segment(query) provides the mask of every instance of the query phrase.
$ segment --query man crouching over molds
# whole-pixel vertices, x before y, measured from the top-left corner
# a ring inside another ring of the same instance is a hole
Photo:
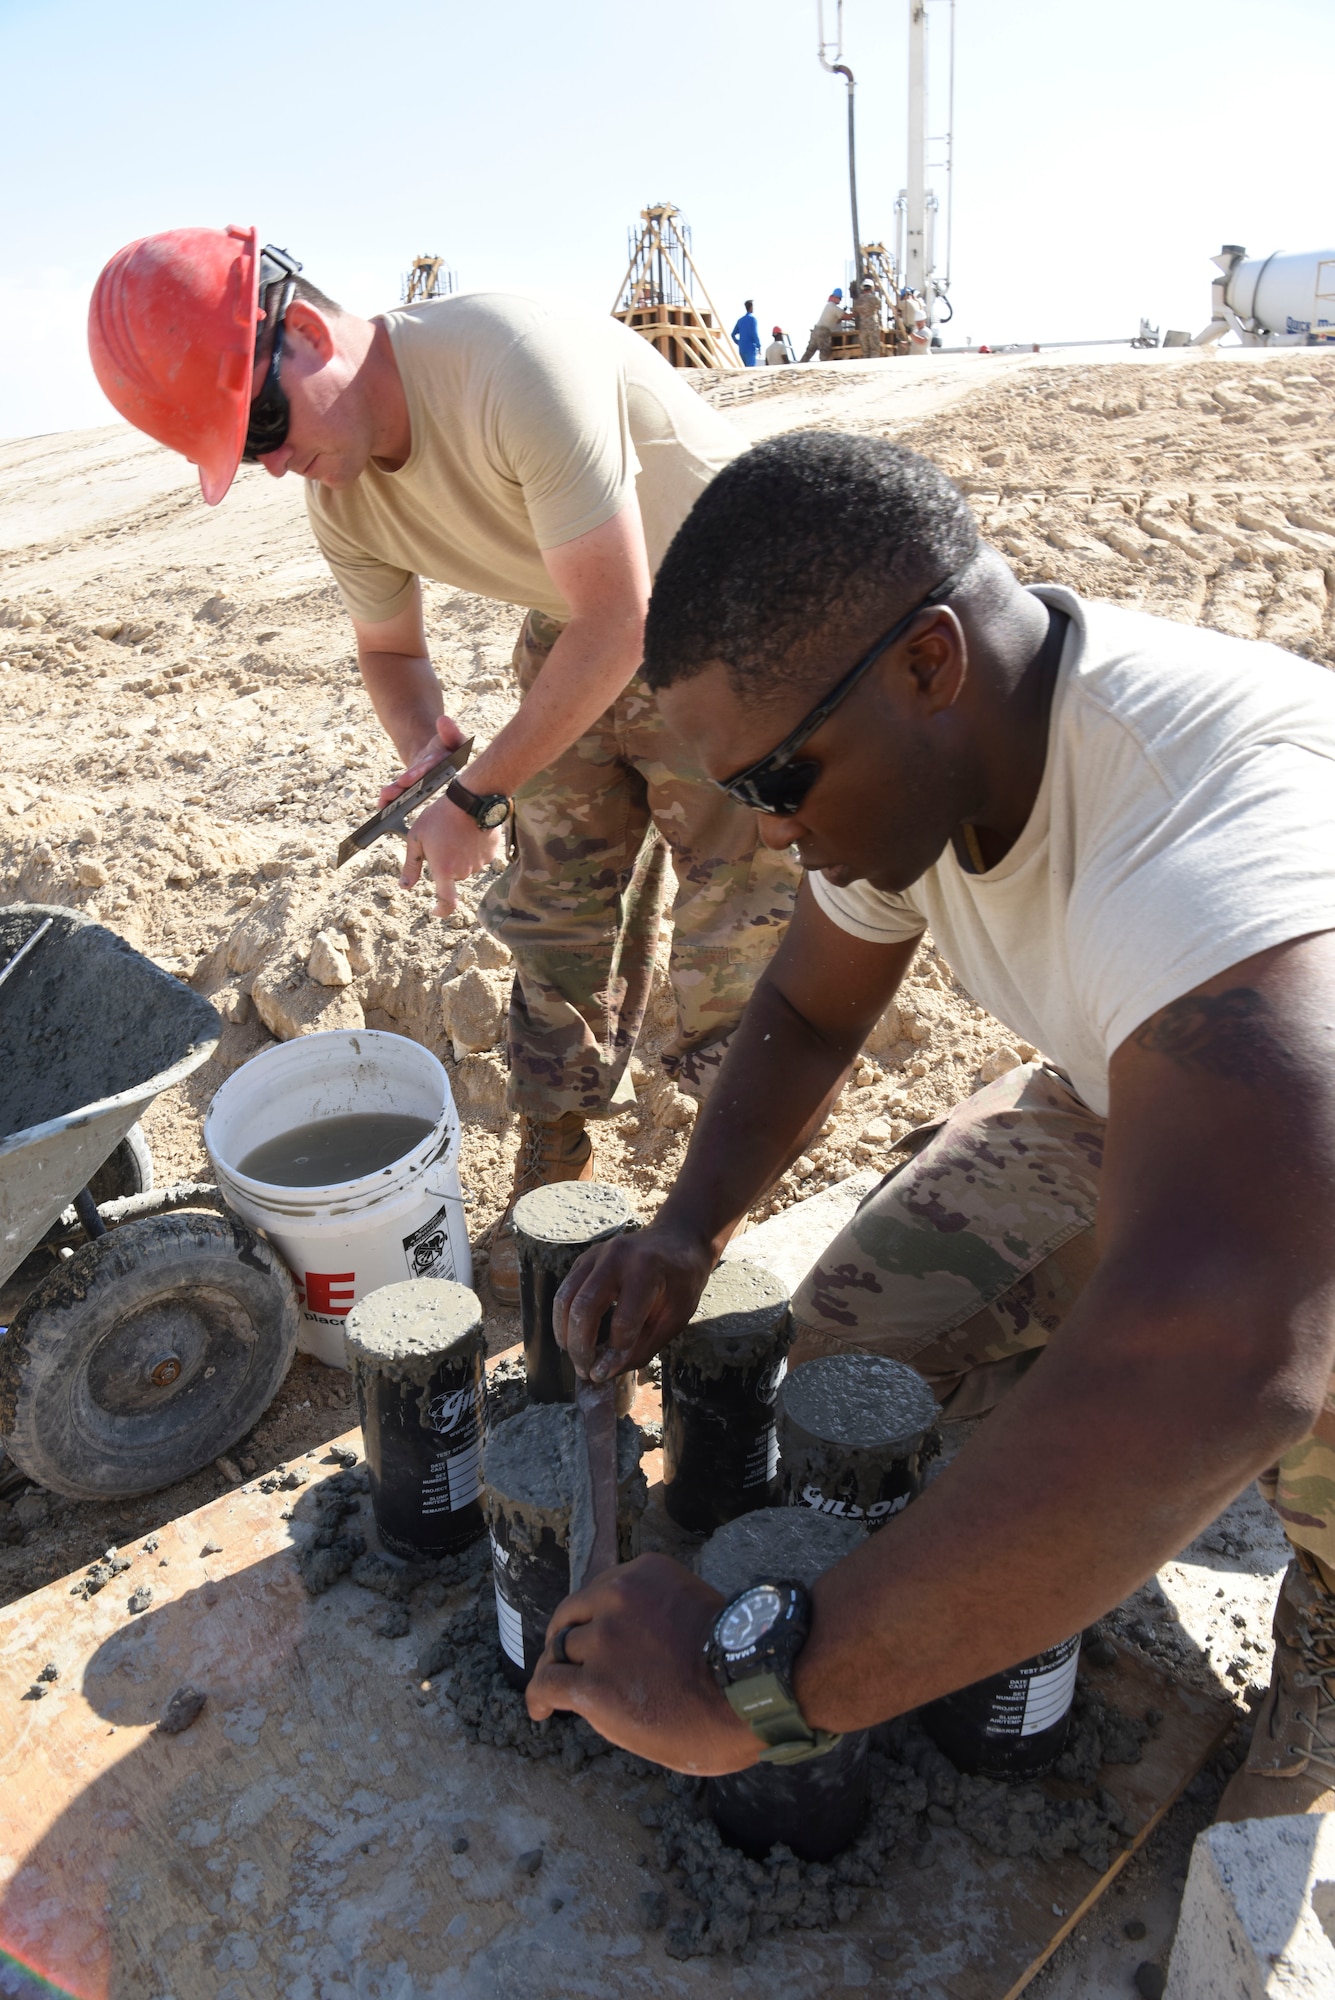
[[[821,1126],[865,1038],[903,980],[925,928],[977,1001],[1046,1055],[978,1091],[874,1191],[797,1289],[793,1364],[849,1347],[906,1360],[929,1378],[946,1417],[993,1412],[920,1500],[819,1580],[790,1677],[796,1728],[809,1736],[870,1726],[1039,1653],[1114,1607],[1259,1477],[1294,1546],[1276,1614],[1276,1676],[1220,1812],[1230,1818],[1335,1807],[1335,675],[1284,652],[1016,580],[943,473],[911,452],[875,439],[806,434],[767,442],[722,471],[678,530],[652,594],[645,673],[666,719],[713,781],[755,811],[768,845],[795,844],[806,875],[789,933],[755,991],[673,1190],[650,1227],[586,1253],[559,1294],[560,1335],[579,1369],[601,1377],[644,1364],[684,1326],[732,1230]],[[718,1774],[753,1764],[765,1747],[716,1681],[705,1651],[724,1600],[685,1569],[656,1554],[605,1574],[560,1607],[527,1699],[534,1717],[573,1708],[614,1742],[680,1770]],[[612,1307],[610,1346],[594,1345]]]

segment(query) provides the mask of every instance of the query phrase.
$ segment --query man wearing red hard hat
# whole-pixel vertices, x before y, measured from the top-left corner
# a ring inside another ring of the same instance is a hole
[[[513,814],[514,856],[483,897],[479,916],[516,961],[509,1030],[512,1105],[521,1121],[512,1199],[541,1183],[592,1176],[588,1120],[606,1116],[636,1040],[652,981],[670,857],[677,880],[671,970],[678,1030],[663,1056],[670,1076],[695,1097],[707,1091],[755,982],[784,932],[798,879],[792,857],[767,850],[750,814],[705,780],[670,737],[637,674],[651,576],[697,496],[745,443],[645,341],[615,320],[567,315],[512,293],[467,294],[398,308],[370,321],[345,312],[301,275],[301,263],[242,228],[173,230],[127,245],[102,270],[90,304],[89,349],[100,384],[123,417],[197,465],[205,501],[220,503],[243,460],[304,478],[310,522],[352,617],[366,692],[406,768],[388,798],[463,740],[445,709],[424,633],[420,578],[425,576],[525,608],[514,660],[522,697],[517,713],[413,823],[403,880],[414,884],[427,863],[441,914],[454,909],[456,884],[499,860]],[[519,1296],[510,1211],[492,1243],[491,1284],[502,1303]]]

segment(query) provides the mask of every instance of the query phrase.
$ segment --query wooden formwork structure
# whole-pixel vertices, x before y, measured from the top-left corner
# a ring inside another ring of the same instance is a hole
[[[679,210],[670,203],[657,203],[641,211],[640,228],[629,232],[630,261],[613,305],[612,315],[643,336],[675,367],[741,369],[741,356],[722,324],[690,251],[690,230]]]
[[[414,258],[410,270],[402,277],[401,300],[405,305],[451,295],[457,290],[457,276],[440,256],[423,254]]]

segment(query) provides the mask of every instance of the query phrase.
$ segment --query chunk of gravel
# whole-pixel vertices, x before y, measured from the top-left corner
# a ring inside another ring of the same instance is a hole
[[[1098,1874],[1106,1870],[1117,1842],[1133,1831],[1117,1802],[1096,1780],[1103,1764],[1136,1761],[1152,1727],[1124,1715],[1082,1678],[1077,1685],[1070,1738],[1054,1775],[1091,1789],[1088,1797],[1057,1800],[1036,1784],[1016,1785],[961,1775],[910,1716],[873,1731],[869,1760],[870,1809],[862,1830],[847,1850],[829,1863],[805,1863],[777,1845],[763,1861],[753,1861],[725,1843],[707,1812],[705,1784],[612,1747],[581,1718],[558,1713],[541,1724],[531,1721],[522,1695],[502,1673],[490,1565],[475,1598],[454,1614],[416,1662],[420,1679],[440,1678],[468,1740],[536,1759],[553,1759],[571,1773],[600,1758],[611,1774],[656,1788],[638,1817],[657,1837],[656,1861],[685,1905],[671,1912],[667,1891],[642,1891],[645,1928],[664,1929],[667,1955],[684,1960],[732,1950],[784,1928],[829,1929],[851,1920],[865,1892],[881,1881],[888,1856],[902,1843],[929,1864],[936,1858],[931,1827],[956,1827],[993,1855],[1053,1859],[1073,1853]]]
[[[189,1686],[183,1686],[174,1692],[156,1726],[157,1733],[178,1735],[191,1726],[201,1713],[207,1698],[204,1692]]]

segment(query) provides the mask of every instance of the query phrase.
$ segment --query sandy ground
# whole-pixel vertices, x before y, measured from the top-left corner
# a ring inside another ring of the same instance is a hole
[[[500,1041],[508,974],[502,952],[474,928],[469,900],[448,924],[431,917],[427,892],[398,889],[396,842],[336,872],[337,839],[368,812],[393,760],[358,684],[348,623],[307,531],[299,488],[246,468],[222,509],[203,506],[191,470],[121,426],[0,445],[0,900],[52,902],[88,910],[213,1000],[227,1023],[216,1056],[146,1119],[160,1181],[208,1174],[199,1129],[219,1082],[277,1035],[363,1023],[414,1035],[446,1061],[466,1125],[461,1173],[480,1260],[506,1194],[510,1153]],[[846,429],[898,437],[939,459],[970,494],[985,532],[1022,574],[1246,636],[1263,636],[1335,665],[1330,588],[1335,579],[1335,364],[1304,352],[1126,354],[963,356],[714,378],[701,388],[752,440],[789,428]],[[886,1144],[1032,1052],[977,1007],[927,946],[822,1134],[757,1212],[757,1219],[883,1158]],[[1284,1544],[1259,1502],[1250,1496],[1108,1622],[1109,1628],[1244,1704],[1268,1679],[1270,1615]],[[1165,1960],[1191,1839],[1208,1818],[1224,1772],[1208,1773],[1033,1989],[1050,1998],[1126,1993],[1141,1959]],[[143,1502],[84,1507],[29,1491],[0,1502],[0,1600],[7,1601],[222,1491],[226,1475],[213,1469]],[[512,710],[509,656],[519,614],[463,592],[427,586],[428,631],[451,711],[484,741]],[[693,1114],[651,1061],[669,1025],[665,992],[656,992],[635,1073],[638,1101],[599,1130],[598,1177],[622,1183],[650,1213],[677,1170]],[[269,1413],[235,1452],[247,1475],[340,1433],[352,1419],[343,1375],[302,1359]],[[346,938],[353,984],[321,986],[305,968],[321,929]],[[495,1315],[493,1352],[518,1338],[513,1315]]]

